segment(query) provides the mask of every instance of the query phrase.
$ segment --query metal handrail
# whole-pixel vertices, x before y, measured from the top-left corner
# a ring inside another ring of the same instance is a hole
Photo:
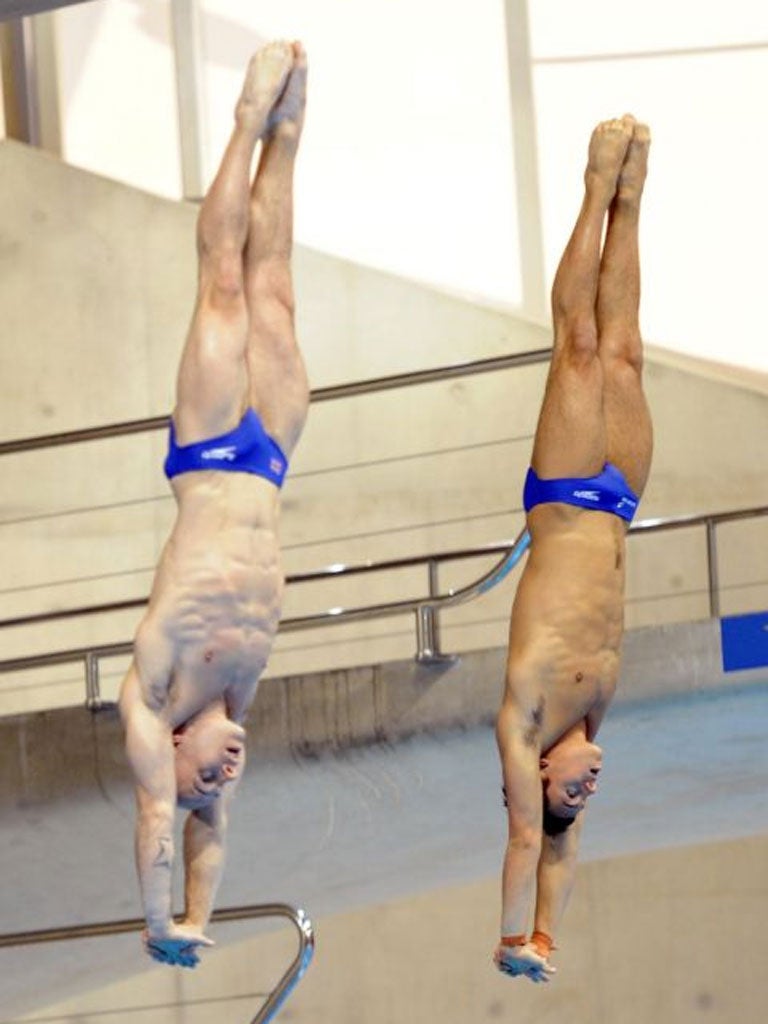
[[[447,562],[500,553],[507,555],[523,540],[524,531],[513,540],[501,541],[473,547],[377,561],[367,561],[359,563],[337,563],[317,569],[285,576],[287,585],[319,581],[333,577],[385,571]],[[651,533],[700,525],[707,526],[733,521],[759,517],[768,514],[768,506],[758,506],[747,509],[669,517],[661,517],[639,521],[631,526],[630,533]],[[0,620],[0,629],[48,622],[66,618],[108,613],[147,606],[148,597],[77,607]],[[347,616],[359,614],[367,609],[339,609],[281,621],[281,629],[285,631],[308,628],[317,624],[318,620],[333,617],[334,621],[344,621]],[[491,576],[498,583],[515,565],[508,566],[507,571],[498,575],[507,563],[506,558],[468,588],[479,587]],[[415,601],[411,600],[369,607],[374,609],[393,608],[393,614],[415,610]],[[443,595],[430,595],[430,603],[459,603],[465,591]],[[99,652],[103,649],[90,647],[77,650],[78,660],[88,651]],[[491,582],[469,596],[476,596],[495,585]],[[116,645],[105,645],[105,649],[112,651]],[[0,661],[0,672],[7,662]],[[59,658],[58,653],[49,656]]]
[[[759,517],[768,514],[768,506],[759,506],[746,509],[736,510],[720,513],[684,516],[667,519],[659,518],[639,522],[629,531],[650,532],[702,525],[706,528],[708,590],[710,617],[717,619],[720,615],[720,602],[717,554],[716,527],[722,523]]]
[[[515,367],[539,364],[550,360],[552,351],[550,347],[531,350],[441,367],[391,375],[338,385],[332,385],[311,390],[309,402],[314,403],[441,381]],[[169,415],[152,417],[9,441],[0,442],[0,456],[90,441],[154,431],[168,427]]]
[[[478,579],[457,590],[431,596],[353,608],[337,608],[310,615],[281,620],[280,629],[285,632],[297,631],[332,623],[357,621],[414,612],[417,616],[417,635],[420,635],[419,616],[424,628],[429,632],[429,619],[440,609],[462,603],[489,590],[509,574],[528,548],[530,540],[527,530],[522,530],[515,540],[457,552],[445,552],[429,556],[415,556],[376,563],[368,563],[350,567],[349,572],[374,571],[447,561],[453,558],[464,558],[504,552],[504,557]],[[132,642],[115,643],[51,652],[0,661],[0,673],[32,668],[85,661],[87,681],[94,668],[94,662],[103,657],[130,654],[133,648]],[[439,651],[420,647],[417,657],[424,662],[440,656]],[[333,566],[313,574],[304,574],[316,578],[343,573],[343,569]],[[97,699],[97,694],[91,693],[89,684],[89,698]],[[89,707],[97,706],[89,699]]]
[[[631,526],[630,532],[652,532],[701,525],[705,525],[710,522],[717,524],[725,522],[759,517],[768,514],[768,506],[755,506],[750,508],[713,513],[703,513],[671,517],[660,517],[639,521]]]
[[[409,613],[416,614],[417,660],[427,663],[442,661],[444,657],[439,649],[436,616],[440,610],[463,603],[488,591],[506,577],[518,563],[530,544],[529,533],[524,529],[515,539],[472,548],[351,565],[337,564],[288,578],[295,583],[337,576],[426,565],[430,572],[430,595],[423,597],[350,608],[335,608],[314,614],[284,619],[279,626],[284,633],[338,623],[360,621]],[[745,509],[643,520],[633,525],[629,532],[640,534],[705,525],[707,532],[708,590],[711,617],[718,617],[720,613],[717,570],[716,527],[722,523],[759,517],[768,514],[768,505]],[[131,654],[133,647],[132,641],[109,644],[50,652],[0,661],[0,673],[82,661],[85,665],[87,706],[93,709],[100,707],[98,680],[99,658]],[[436,592],[436,568],[439,563],[503,552],[503,557],[485,574],[456,591]],[[30,616],[25,619],[4,620],[0,627],[41,621],[42,616]],[[86,607],[85,614],[101,610],[112,610],[114,605]],[[54,618],[62,613],[42,613]]]
[[[311,921],[302,909],[281,903],[272,903],[223,908],[214,912],[210,919],[214,923],[269,917],[287,917],[297,930],[299,945],[296,956],[255,1016],[251,1019],[250,1024],[267,1024],[272,1020],[307,970],[314,953],[314,934]],[[0,949],[34,944],[109,936],[142,930],[146,925],[142,918],[131,919],[54,928],[23,932],[0,934]]]
[[[352,564],[338,563],[305,572],[285,575],[286,585],[320,581],[337,576],[349,576],[375,571],[386,571],[423,565],[427,563],[439,563],[508,552],[520,538],[513,541],[502,541],[465,549],[460,549],[426,555],[417,555],[379,561],[368,561]],[[0,629],[36,624],[70,618],[123,611],[146,606],[150,598],[144,597],[92,605],[86,605],[0,620]],[[293,621],[289,619],[281,621],[281,629]]]

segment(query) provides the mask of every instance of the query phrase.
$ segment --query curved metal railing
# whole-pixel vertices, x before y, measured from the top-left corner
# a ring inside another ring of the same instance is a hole
[[[412,612],[416,615],[417,660],[426,664],[443,663],[447,657],[440,651],[437,614],[441,609],[457,605],[484,593],[500,582],[512,571],[528,548],[530,540],[527,530],[523,530],[515,540],[473,548],[348,566],[338,565],[288,578],[289,582],[305,582],[337,576],[391,570],[427,564],[430,592],[428,596],[353,608],[335,608],[310,615],[284,619],[279,626],[282,631],[289,632],[344,622],[367,620]],[[99,679],[99,662],[102,658],[131,654],[133,642],[119,642],[50,652],[0,661],[0,673],[79,662],[84,662],[86,687],[86,707],[96,711],[102,706]],[[489,570],[477,579],[457,590],[450,590],[441,594],[437,592],[437,567],[443,562],[495,554],[502,553],[503,557]],[[0,621],[0,628],[28,624],[63,617],[60,611],[23,618]],[[115,610],[114,604],[84,608],[85,614]],[[146,599],[121,603],[125,608],[146,604]],[[64,614],[77,615],[77,609],[69,609]]]
[[[250,1024],[267,1024],[272,1021],[308,968],[314,953],[314,935],[311,922],[303,910],[284,903],[250,905],[221,909],[213,912],[211,922],[228,922],[269,917],[285,917],[296,927],[298,939],[298,949],[294,959],[258,1011],[250,1020]],[[114,921],[13,933],[0,934],[0,948],[9,948],[27,945],[109,936],[142,930],[146,926],[143,918]],[[133,1011],[150,1010],[154,1007],[133,1007]]]
[[[514,541],[503,541],[475,547],[374,562],[370,561],[353,564],[338,563],[306,572],[286,575],[285,581],[288,585],[319,581],[338,576],[348,576],[377,571],[393,570],[423,565],[436,566],[441,563],[500,553],[506,556],[485,575],[468,586],[473,589],[485,584],[476,594],[484,592],[507,575],[528,547],[527,531],[522,531]],[[81,606],[0,620],[0,628],[46,623],[62,619],[136,609],[147,606],[148,596],[120,601]],[[284,631],[311,628],[332,614],[338,614],[345,620],[367,609],[339,609],[337,613],[329,611],[306,617],[282,619],[280,627]],[[372,606],[372,610],[393,608],[393,614],[415,610],[415,600]],[[507,566],[511,550],[520,544],[522,548],[514,563]],[[458,590],[442,596],[453,603],[460,603]],[[430,589],[430,597],[440,598],[434,587],[434,580]],[[487,582],[485,577],[491,577],[494,582]],[[466,598],[478,595],[471,593]]]
[[[334,608],[308,615],[284,619],[279,627],[286,632],[410,613],[416,616],[417,661],[428,664],[443,663],[447,656],[440,649],[437,615],[443,609],[460,604],[482,595],[499,583],[514,569],[528,548],[531,539],[524,529],[515,539],[477,547],[375,562],[368,562],[351,565],[337,564],[309,572],[288,577],[289,584],[316,581],[338,576],[387,571],[424,565],[428,572],[428,594],[421,597],[348,608]],[[768,505],[715,513],[651,519],[638,522],[631,527],[630,534],[642,534],[701,526],[706,529],[709,608],[711,617],[718,617],[720,613],[716,528],[719,524],[768,515]],[[131,654],[131,641],[50,652],[0,661],[0,673],[82,661],[85,667],[86,705],[94,711],[101,707],[99,680],[99,660],[106,657]],[[438,586],[438,568],[441,563],[497,554],[503,555],[490,570],[461,588],[440,593]],[[90,606],[0,621],[0,628],[30,624],[80,614],[92,614],[145,605],[146,598],[132,601]]]

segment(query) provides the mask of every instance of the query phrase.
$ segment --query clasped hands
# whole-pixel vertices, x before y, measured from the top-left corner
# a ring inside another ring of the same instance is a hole
[[[551,937],[542,932],[534,932],[529,940],[522,936],[504,936],[495,950],[493,960],[498,970],[511,977],[526,976],[535,983],[549,982],[552,974],[556,973],[556,968],[548,963],[548,959],[553,946]]]
[[[193,968],[199,963],[199,948],[214,946],[214,942],[205,936],[199,927],[185,922],[177,923],[172,922],[161,931],[145,929],[141,935],[145,950],[155,961],[169,965]]]

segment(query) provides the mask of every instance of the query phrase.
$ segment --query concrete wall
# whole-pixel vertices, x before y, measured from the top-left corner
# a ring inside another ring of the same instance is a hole
[[[315,921],[318,943],[315,960],[278,1019],[293,1024],[401,1024],[461,1024],[513,1020],[519,1024],[688,1024],[755,1024],[764,1019],[768,982],[764,968],[768,946],[763,920],[768,887],[764,868],[768,850],[768,836],[599,861],[582,866],[554,960],[559,973],[547,987],[501,977],[489,963],[496,935],[497,880],[487,880]],[[263,935],[209,955],[205,965],[193,974],[159,968],[92,992],[86,997],[45,1008],[45,1017],[69,1024],[84,1021],[128,1020],[148,1024],[196,1024],[213,1019],[233,1022],[251,1018],[260,1002],[248,993],[268,990],[293,958],[296,943],[291,933]],[[164,1007],[152,1012],[136,1012],[142,1004]],[[222,1000],[213,1004],[191,1005],[200,998]]]
[[[69,167],[9,141],[0,143],[0,289],[5,335],[0,357],[0,437],[8,439],[166,413],[171,405],[176,363],[192,300],[194,207],[173,204]],[[287,571],[486,543],[514,536],[523,523],[520,490],[546,371],[543,365],[315,405],[284,493],[283,538]],[[173,516],[172,500],[160,470],[164,441],[159,433],[3,457],[0,619],[78,605],[140,597],[147,592],[157,554]],[[345,262],[301,249],[295,259],[300,332],[313,386],[543,347],[550,337],[544,328]],[[768,433],[768,397],[742,382],[722,382],[650,355],[646,379],[656,427],[656,457],[641,515],[653,517],[763,504],[768,452],[754,441]],[[628,624],[700,619],[708,613],[703,530],[641,536],[630,541]],[[413,621],[403,617],[279,636],[269,670],[273,676],[408,657],[414,650]],[[724,613],[768,607],[767,565],[753,554],[767,546],[768,518],[720,529]],[[285,616],[426,593],[425,572],[413,570],[289,588]],[[3,657],[131,638],[139,614],[132,612],[2,631]],[[482,600],[444,614],[444,647],[457,652],[503,645],[516,574]],[[80,703],[84,691],[78,665],[0,678],[0,711],[6,713]],[[457,587],[489,564],[488,559],[442,569],[442,586]],[[104,664],[106,692],[116,688],[125,662]]]

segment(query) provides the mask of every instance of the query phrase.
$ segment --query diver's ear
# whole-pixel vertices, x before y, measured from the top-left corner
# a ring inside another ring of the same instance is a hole
[[[172,737],[174,747],[178,747],[181,742],[181,736],[179,733],[173,732]]]
[[[549,766],[549,762],[547,758],[541,756],[539,763],[540,771],[545,771]]]

